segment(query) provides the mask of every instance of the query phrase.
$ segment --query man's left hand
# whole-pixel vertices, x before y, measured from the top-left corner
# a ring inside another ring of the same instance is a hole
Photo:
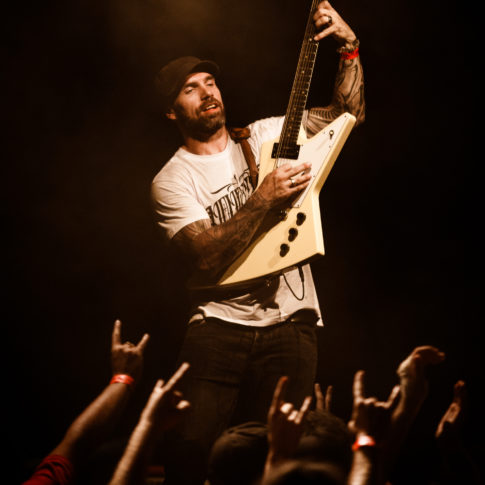
[[[323,29],[314,38],[314,40],[318,41],[330,35],[336,39],[339,44],[343,45],[347,44],[351,45],[356,40],[356,36],[349,26],[341,17],[335,9],[331,5],[327,0],[320,2],[313,17],[314,22],[317,29]]]

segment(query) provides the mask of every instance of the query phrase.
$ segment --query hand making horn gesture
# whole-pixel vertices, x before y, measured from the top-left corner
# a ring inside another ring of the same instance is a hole
[[[350,430],[358,437],[363,436],[371,437],[373,440],[378,441],[385,437],[389,429],[392,413],[398,403],[400,387],[395,385],[386,401],[379,401],[374,397],[365,397],[364,380],[364,371],[360,370],[354,375],[353,392],[354,401],[351,420],[348,425]]]
[[[149,335],[145,333],[138,344],[136,345],[128,341],[123,343],[121,339],[121,320],[116,320],[114,324],[112,335],[111,356],[111,365],[113,375],[126,375],[131,377],[136,382],[141,373],[143,366],[143,356],[146,345],[149,339]]]

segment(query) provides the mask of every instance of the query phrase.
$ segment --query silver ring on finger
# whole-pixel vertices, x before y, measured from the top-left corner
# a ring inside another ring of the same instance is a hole
[[[330,25],[333,23],[333,20],[331,16],[329,14],[328,16],[327,14],[328,20],[327,24]]]
[[[290,182],[290,187],[294,187],[295,185],[295,179],[292,177],[289,178]]]

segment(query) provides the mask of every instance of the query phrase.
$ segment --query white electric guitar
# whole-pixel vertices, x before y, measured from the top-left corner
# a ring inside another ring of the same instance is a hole
[[[288,162],[296,165],[306,162],[310,162],[312,179],[307,187],[290,206],[268,214],[262,223],[248,247],[223,273],[216,285],[222,287],[240,285],[259,278],[280,273],[287,268],[308,262],[324,254],[324,247],[319,202],[319,193],[337,157],[356,121],[355,116],[345,112],[317,134],[309,139],[305,135],[301,122],[307,99],[318,47],[318,43],[313,39],[316,33],[313,18],[313,14],[320,0],[313,0],[284,123],[280,137],[272,141],[263,144],[259,170],[259,185],[267,174],[279,166]]]

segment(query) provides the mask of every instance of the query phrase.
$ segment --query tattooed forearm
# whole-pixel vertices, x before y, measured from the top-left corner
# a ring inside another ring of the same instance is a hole
[[[337,106],[343,111],[349,112],[357,118],[357,122],[363,122],[365,117],[364,81],[363,71],[359,56],[349,60],[341,59],[339,65],[333,97],[331,104]]]
[[[315,134],[340,115],[345,112],[349,112],[355,116],[358,124],[362,123],[365,117],[364,80],[363,71],[359,56],[349,60],[341,59],[338,68],[332,100],[329,106],[320,108],[314,108],[310,109],[306,126],[307,132],[311,135]]]
[[[267,201],[256,191],[233,217],[224,223],[219,225],[211,226],[208,219],[195,222],[186,226],[174,236],[173,241],[176,246],[192,259],[194,265],[198,270],[214,274],[222,270],[238,257],[247,246],[269,209]]]

